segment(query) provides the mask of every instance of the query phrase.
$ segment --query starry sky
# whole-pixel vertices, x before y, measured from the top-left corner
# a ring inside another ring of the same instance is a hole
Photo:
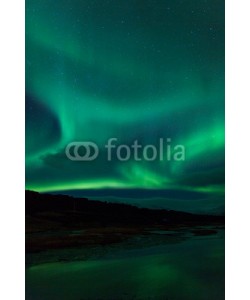
[[[26,188],[41,192],[51,192],[131,203],[139,206],[168,208],[196,212],[222,213],[224,204],[224,2],[219,0],[45,0],[26,0]],[[118,138],[117,144],[131,145],[137,139],[141,145],[157,144],[160,138],[171,138],[171,145],[182,144],[185,148],[185,161],[162,160],[146,161],[131,160],[121,162],[117,158],[107,162],[104,144],[112,137]],[[99,147],[99,155],[96,160],[87,162],[70,161],[65,154],[65,148],[71,141],[94,141]]]

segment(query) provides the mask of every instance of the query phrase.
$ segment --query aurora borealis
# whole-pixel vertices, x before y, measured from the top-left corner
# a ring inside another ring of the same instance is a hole
[[[42,192],[63,192],[101,198],[117,198],[144,206],[168,207],[181,210],[196,211],[221,212],[224,201],[224,1],[218,0],[77,0],[26,0],[26,188]],[[117,138],[120,144],[130,145],[136,140],[145,145],[151,144],[155,145],[160,138],[171,138],[172,143],[185,145],[186,157],[185,161],[131,161],[122,162],[115,159],[109,162],[105,158],[105,144],[109,138]],[[100,146],[100,155],[95,161],[85,162],[71,162],[65,155],[65,148],[71,141],[92,141]]]

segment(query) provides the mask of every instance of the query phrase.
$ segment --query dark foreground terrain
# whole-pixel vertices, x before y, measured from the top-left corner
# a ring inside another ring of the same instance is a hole
[[[182,212],[163,210],[154,210],[143,208],[139,208],[130,205],[89,200],[85,198],[74,198],[69,196],[61,195],[40,194],[36,192],[26,191],[26,253],[32,253],[52,249],[76,248],[77,247],[99,245],[107,245],[121,242],[134,236],[140,234],[146,235],[153,230],[165,230],[169,231],[178,229],[191,228],[194,235],[208,235],[216,233],[216,227],[221,227],[224,223],[224,217],[220,216],[196,215]],[[203,228],[209,225],[209,229]]]
[[[175,211],[143,209],[128,205],[108,203],[59,195],[49,195],[26,191],[26,300],[166,300],[224,300],[224,217],[214,216],[196,215]]]

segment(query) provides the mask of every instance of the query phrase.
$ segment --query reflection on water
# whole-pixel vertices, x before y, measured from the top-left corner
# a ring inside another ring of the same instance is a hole
[[[65,300],[102,299],[112,300],[127,299],[204,300],[202,299],[215,300],[224,299],[224,239],[221,233],[209,236],[196,236],[186,239],[179,243],[173,244],[165,244],[137,249],[131,248],[110,253],[99,259],[92,259],[85,261],[61,262],[36,265],[27,268],[26,275],[26,298],[34,300]]]

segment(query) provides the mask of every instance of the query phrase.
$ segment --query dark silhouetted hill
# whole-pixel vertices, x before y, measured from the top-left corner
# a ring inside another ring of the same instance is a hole
[[[88,224],[90,223],[104,225],[127,224],[127,225],[140,224],[144,225],[174,223],[200,223],[202,224],[218,222],[220,223],[224,222],[224,217],[219,216],[201,215],[169,210],[163,210],[140,208],[130,205],[118,203],[113,203],[93,200],[89,200],[85,198],[74,198],[70,196],[62,195],[41,194],[33,191],[26,191],[26,215],[34,216],[36,215],[43,216],[52,221],[62,221],[64,224],[73,225],[80,222]]]
[[[173,229],[178,231],[179,229],[188,228],[196,235],[206,235],[216,233],[217,226],[224,226],[224,218],[216,216],[198,215],[187,213],[168,210],[156,210],[144,208],[123,204],[89,200],[85,198],[74,198],[70,196],[62,195],[40,194],[36,192],[26,191],[26,252],[31,253],[54,249],[61,249],[83,247],[87,249],[88,247],[110,245],[116,243],[120,243],[137,235],[148,235],[152,229],[169,230]],[[202,231],[198,228],[206,224],[216,229]]]

